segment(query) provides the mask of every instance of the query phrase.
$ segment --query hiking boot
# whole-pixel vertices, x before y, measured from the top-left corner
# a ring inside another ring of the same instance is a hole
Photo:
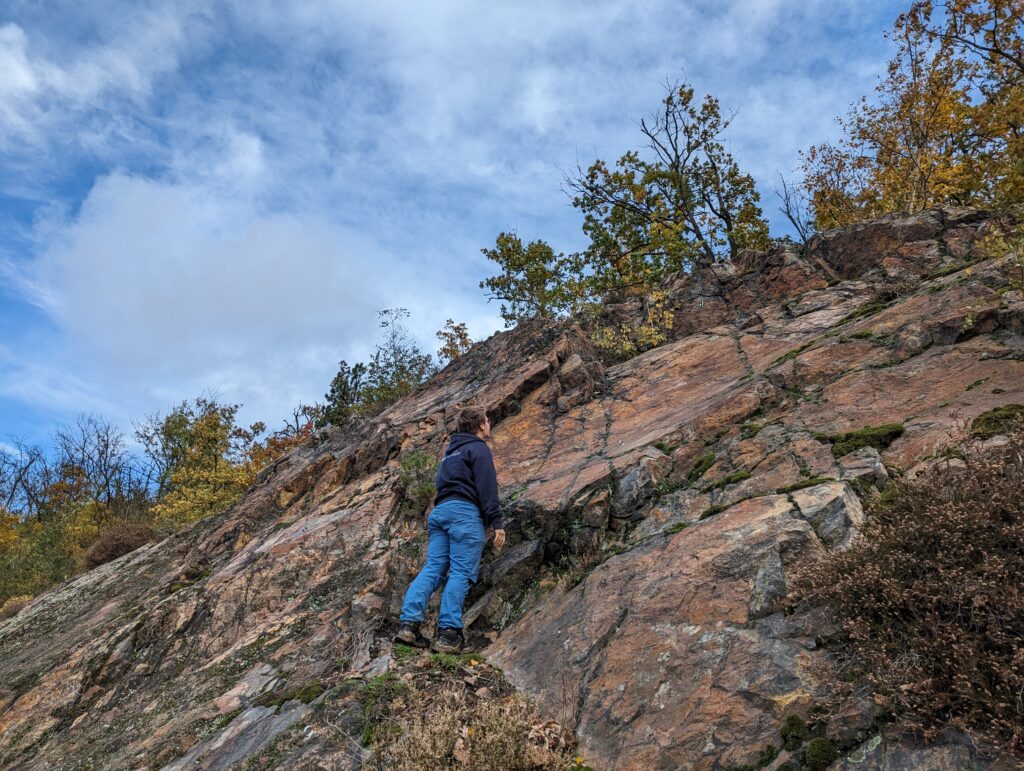
[[[401,643],[418,648],[426,648],[430,647],[430,640],[421,634],[419,624],[410,622],[402,622],[394,638],[395,642]]]
[[[432,646],[433,650],[440,653],[461,653],[465,647],[465,642],[462,630],[454,628],[440,628]]]

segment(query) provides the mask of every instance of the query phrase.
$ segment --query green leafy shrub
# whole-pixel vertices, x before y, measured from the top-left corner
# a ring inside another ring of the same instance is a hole
[[[766,745],[759,754],[757,761],[757,767],[762,768],[773,762],[779,753],[778,748],[773,745]]]
[[[784,749],[793,751],[799,748],[808,734],[808,729],[805,721],[799,715],[790,715],[784,721],[780,729]]]
[[[904,728],[932,736],[950,725],[1024,756],[1024,722],[1020,719],[1024,686],[1024,547],[1024,435],[1017,433],[1006,450],[997,456],[968,452],[965,469],[954,471],[937,469],[916,482],[895,481],[869,509],[863,535],[847,551],[831,553],[805,565],[795,577],[793,601],[827,606],[841,630],[834,643],[845,666],[837,672],[835,688],[867,684]]]
[[[91,569],[106,563],[137,549],[156,538],[155,530],[150,527],[142,524],[118,523],[103,532],[85,553],[84,560],[87,568]]]

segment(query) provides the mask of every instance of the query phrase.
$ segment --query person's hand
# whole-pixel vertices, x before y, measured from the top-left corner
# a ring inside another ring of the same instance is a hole
[[[506,538],[505,529],[498,529],[494,531],[494,546],[495,550],[501,550],[505,542]]]

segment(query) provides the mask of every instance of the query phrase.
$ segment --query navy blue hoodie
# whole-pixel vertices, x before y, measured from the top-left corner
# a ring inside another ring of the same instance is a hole
[[[435,505],[451,498],[458,498],[475,504],[481,513],[484,524],[497,530],[504,528],[500,510],[495,469],[491,452],[486,443],[475,434],[463,433],[453,433],[443,459],[439,464],[435,480],[436,490]]]

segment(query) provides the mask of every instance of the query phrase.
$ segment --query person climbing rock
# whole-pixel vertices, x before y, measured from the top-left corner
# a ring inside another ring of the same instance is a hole
[[[426,563],[407,589],[395,641],[422,648],[432,645],[419,629],[430,597],[444,582],[437,633],[432,646],[435,651],[451,653],[461,651],[465,646],[463,631],[463,604],[471,584],[477,579],[483,549],[487,539],[485,527],[493,530],[495,550],[500,550],[506,540],[499,504],[496,474],[491,452],[485,441],[490,435],[490,422],[483,408],[471,407],[462,410],[456,418],[456,427],[437,471],[435,505],[428,518],[428,549]]]

